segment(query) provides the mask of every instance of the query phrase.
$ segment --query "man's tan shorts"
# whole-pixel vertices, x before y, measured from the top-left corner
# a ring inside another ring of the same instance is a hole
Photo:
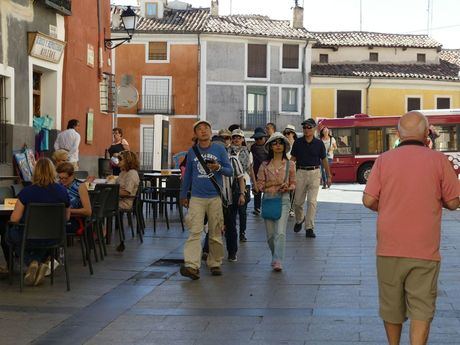
[[[377,256],[377,275],[379,291],[380,315],[383,320],[392,323],[399,324],[404,322],[406,318],[423,321],[431,321],[434,316],[436,305],[438,275],[440,268],[440,261],[435,261],[406,258]]]

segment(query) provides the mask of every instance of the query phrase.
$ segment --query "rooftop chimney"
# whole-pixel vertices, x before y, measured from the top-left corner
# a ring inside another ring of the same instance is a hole
[[[211,0],[211,8],[210,12],[211,16],[218,16],[219,14],[219,5],[218,0]]]
[[[295,2],[295,6],[293,9],[293,20],[292,24],[293,28],[298,29],[303,28],[303,22],[304,8],[299,5],[298,2],[298,1]]]

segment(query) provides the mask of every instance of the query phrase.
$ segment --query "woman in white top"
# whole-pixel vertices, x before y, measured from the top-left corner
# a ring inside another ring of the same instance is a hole
[[[334,150],[336,150],[337,146],[335,138],[332,137],[332,133],[330,131],[327,127],[323,127],[320,132],[320,138],[322,141],[325,147],[328,160],[329,166],[331,166],[333,160],[334,154]],[[327,177],[325,169],[321,166],[321,171],[323,187],[321,188],[326,189],[327,187]]]

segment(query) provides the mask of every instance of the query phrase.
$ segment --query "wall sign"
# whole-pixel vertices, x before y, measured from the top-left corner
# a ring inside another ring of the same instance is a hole
[[[55,63],[59,63],[63,54],[66,42],[57,39],[47,35],[37,32],[28,32],[29,44],[29,54],[34,57]]]
[[[94,60],[95,58],[94,49],[93,45],[89,44],[87,44],[87,66],[92,67],[94,67]]]
[[[90,108],[87,113],[86,133],[86,143],[88,144],[92,144],[93,142],[93,137],[94,117],[94,110]]]

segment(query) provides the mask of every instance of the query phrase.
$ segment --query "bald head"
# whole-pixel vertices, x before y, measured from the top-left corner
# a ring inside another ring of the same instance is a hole
[[[419,112],[415,111],[411,111],[402,116],[398,124],[398,130],[401,141],[408,140],[417,140],[425,142],[428,135],[428,128],[429,126],[427,118]]]

